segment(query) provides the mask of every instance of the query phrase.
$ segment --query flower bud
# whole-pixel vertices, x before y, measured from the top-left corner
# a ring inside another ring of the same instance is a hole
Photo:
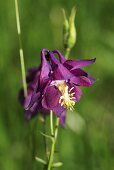
[[[72,49],[75,44],[76,40],[76,32],[75,23],[76,9],[74,6],[71,11],[71,16],[70,14],[69,20],[67,20],[66,15],[64,9],[63,11],[64,17],[63,32],[63,40],[65,50],[66,49],[70,49],[68,50]]]
[[[62,9],[64,17],[63,30],[63,40],[64,48],[67,48],[67,42],[69,31],[69,23],[67,19],[66,14],[64,9]]]
[[[75,21],[76,12],[76,8],[74,7],[71,12],[71,14],[69,20],[69,32],[68,41],[68,45],[70,49],[73,48],[74,44],[75,46],[76,40],[76,34]]]

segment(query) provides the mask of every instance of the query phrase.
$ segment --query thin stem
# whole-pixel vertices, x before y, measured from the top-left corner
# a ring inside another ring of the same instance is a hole
[[[17,31],[19,39],[19,46],[20,50],[19,48],[20,57],[21,69],[22,75],[22,79],[24,92],[24,96],[27,96],[27,88],[26,77],[25,70],[24,57],[22,45],[21,35],[21,31],[20,22],[19,15],[18,2],[19,1],[15,0],[15,9],[16,17]]]
[[[52,142],[51,150],[48,164],[47,169],[47,170],[51,170],[53,162],[54,156],[55,146],[57,138],[58,132],[59,122],[59,118],[56,118],[56,122],[55,126],[56,124],[55,128],[54,135]]]
[[[53,137],[54,133],[53,120],[53,113],[51,109],[50,114],[50,126],[51,134]]]
[[[70,48],[66,48],[65,51],[65,58],[68,59],[70,52],[71,49]]]

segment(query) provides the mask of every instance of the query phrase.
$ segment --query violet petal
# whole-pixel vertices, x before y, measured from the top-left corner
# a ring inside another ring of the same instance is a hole
[[[94,58],[95,59],[85,60],[66,60],[64,64],[65,67],[69,69],[73,69],[72,68],[74,69],[84,67],[94,63],[96,59]]]
[[[55,69],[53,75],[52,75],[54,80],[66,80],[70,79],[73,75],[74,74],[70,73],[70,71],[61,64],[59,64],[56,69],[56,71]]]
[[[66,114],[66,110],[64,110],[61,115],[60,118],[60,123],[63,128],[65,126]]]
[[[48,86],[50,87],[47,87],[45,94],[42,100],[42,106],[47,109],[51,110],[58,105],[59,101],[60,95],[59,91],[53,86]]]
[[[88,73],[87,73],[81,69],[79,68],[75,69],[71,69],[70,72],[75,76],[83,76],[87,77],[88,75]]]
[[[77,77],[76,78],[75,76],[71,78],[70,81],[70,82],[76,84],[74,85],[83,86],[91,86],[92,84],[91,80],[88,78],[83,76]]]
[[[70,91],[71,87],[72,89],[70,92],[71,94],[74,93],[73,97],[75,97],[74,101],[76,102],[79,101],[82,95],[82,90],[78,87],[74,85],[69,83],[68,86]]]
[[[50,67],[47,60],[46,61],[45,52],[47,52],[44,48],[41,52],[41,66],[40,79],[40,84],[43,85],[41,84],[46,83],[49,77]]]
[[[33,117],[37,115],[38,111],[38,104],[35,102],[32,107],[28,110],[25,110],[25,117],[28,121],[29,120]]]
[[[64,56],[57,50],[55,50],[52,52],[58,54],[60,62],[61,63],[63,64],[66,60]]]

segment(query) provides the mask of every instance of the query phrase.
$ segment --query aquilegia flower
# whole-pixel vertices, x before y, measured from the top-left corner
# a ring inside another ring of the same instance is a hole
[[[90,75],[81,69],[81,68],[86,66],[95,62],[95,59],[87,60],[66,60],[62,54],[57,50],[53,51],[50,51],[44,48],[41,52],[41,63],[39,67],[37,68],[32,68],[28,70],[27,81],[27,85],[28,85],[27,89],[28,93],[27,97],[24,98],[24,94],[22,89],[20,95],[20,99],[21,103],[23,106],[25,111],[25,115],[27,119],[31,119],[34,116],[39,112],[44,114],[48,114],[51,109],[55,114],[57,116],[60,118],[60,122],[62,126],[64,126],[66,114],[67,109],[73,110],[75,103],[79,101],[82,94],[82,90],[78,87],[81,86],[91,86],[95,81],[95,79]],[[55,54],[58,55],[59,60],[56,58]]]

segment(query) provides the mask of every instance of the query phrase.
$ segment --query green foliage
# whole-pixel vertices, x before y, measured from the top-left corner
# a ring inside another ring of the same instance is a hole
[[[83,89],[84,93],[82,98],[75,108],[79,115],[78,119],[84,121],[84,128],[75,132],[66,127],[66,130],[60,129],[59,136],[59,141],[57,149],[59,149],[60,160],[63,162],[63,166],[57,169],[66,170],[76,170],[74,169],[83,170],[114,170],[114,109],[113,105],[114,97],[114,36],[114,24],[113,20],[114,16],[114,0],[98,0],[94,1],[86,0],[72,0],[68,1],[62,0],[35,1],[29,0],[24,0],[19,2],[21,23],[22,31],[22,40],[24,51],[26,69],[27,68],[38,65],[40,61],[40,52],[42,48],[54,49],[58,49],[63,52],[62,46],[62,32],[63,18],[61,8],[64,8],[70,15],[71,8],[76,4],[77,14],[75,23],[77,31],[77,42],[70,55],[71,58],[97,58],[96,64],[92,67],[87,68],[90,73],[96,77],[97,81],[94,86],[87,89]],[[42,125],[36,116],[29,124],[24,119],[23,111],[18,101],[18,92],[22,85],[19,52],[18,38],[16,30],[16,25],[14,3],[13,1],[1,1],[0,8],[0,170],[35,170],[42,169],[42,165],[35,161],[35,157],[40,155],[45,160],[43,157],[44,153],[41,131],[42,131]]]

